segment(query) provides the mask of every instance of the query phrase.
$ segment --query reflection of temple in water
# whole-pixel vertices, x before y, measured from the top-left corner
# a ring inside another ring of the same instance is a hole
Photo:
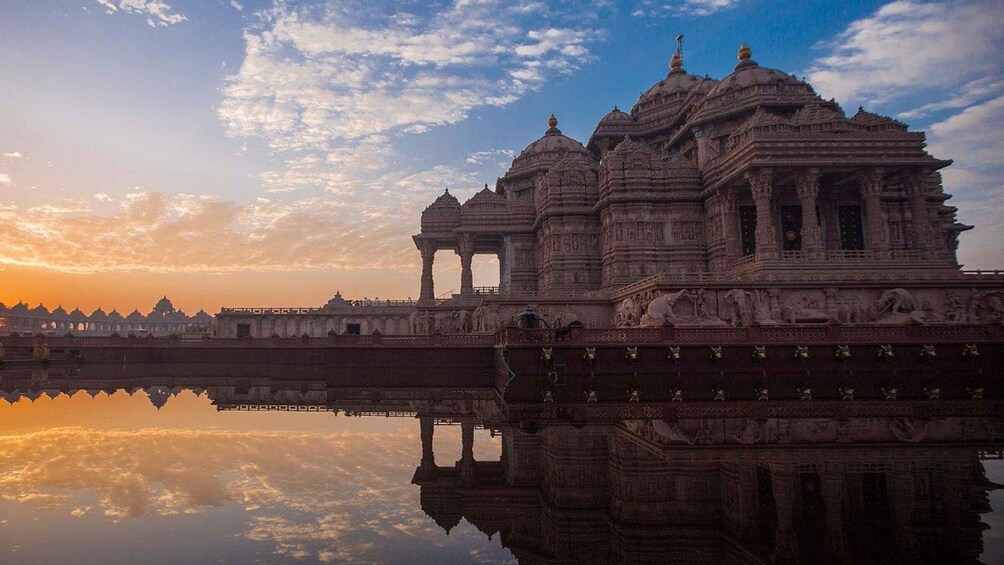
[[[492,389],[343,387],[312,374],[316,369],[291,368],[284,379],[230,375],[228,366],[217,367],[215,377],[168,365],[125,370],[115,379],[94,377],[91,367],[47,371],[0,370],[0,391],[7,402],[88,392],[144,391],[158,409],[182,391],[204,392],[219,411],[327,411],[348,416],[371,415],[418,418],[422,452],[412,482],[420,488],[421,509],[447,533],[464,520],[502,543],[523,563],[976,563],[982,552],[989,491],[998,487],[986,479],[982,459],[1001,457],[1004,430],[998,401],[792,402],[766,409],[766,403],[651,403],[507,404]],[[501,457],[495,461],[475,461],[475,430],[481,428],[501,437]],[[462,439],[459,453],[450,453],[433,442],[438,425],[459,425]],[[749,412],[747,405],[768,410]]]
[[[954,444],[946,431],[937,445],[856,444],[852,436],[830,445],[809,444],[808,436],[820,428],[843,426],[860,429],[849,436],[868,434],[867,427],[920,425],[906,422],[843,422],[812,420],[792,422],[798,442],[771,446],[713,445],[742,422],[697,422],[631,421],[616,425],[554,425],[530,434],[514,426],[504,427],[501,461],[481,462],[472,458],[474,420],[463,420],[463,449],[456,465],[437,466],[433,446],[433,417],[421,419],[423,457],[412,481],[420,486],[422,509],[448,533],[463,518],[489,536],[501,535],[501,542],[523,563],[822,563],[933,563],[976,562],[983,548],[981,514],[989,511],[988,490],[995,486],[986,481],[978,449]],[[700,446],[680,428],[706,431]],[[942,424],[959,432],[972,421]]]

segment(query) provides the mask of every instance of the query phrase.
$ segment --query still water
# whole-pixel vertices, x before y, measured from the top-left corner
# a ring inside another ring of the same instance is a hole
[[[884,422],[901,441],[890,443],[869,430],[876,443],[828,442],[828,421],[815,420],[752,428],[750,423],[625,420],[536,427],[501,424],[500,411],[481,400],[416,402],[403,393],[361,411],[356,400],[332,410],[290,411],[274,399],[251,412],[253,390],[233,386],[172,387],[139,386],[134,382],[117,390],[114,383],[86,390],[0,387],[10,404],[0,399],[0,562],[7,563],[691,563],[854,562],[1004,563],[1004,465],[997,448],[956,441],[952,431],[975,425],[964,421],[922,425],[905,421]],[[767,434],[787,433],[792,443],[767,445],[759,440]],[[852,439],[875,422],[845,422]],[[304,388],[289,397],[307,398],[312,393]]]

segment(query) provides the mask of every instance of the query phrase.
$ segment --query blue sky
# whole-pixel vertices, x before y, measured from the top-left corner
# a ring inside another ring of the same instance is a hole
[[[548,115],[555,112],[565,133],[585,141],[597,121],[615,105],[628,111],[640,93],[665,76],[676,33],[685,33],[684,58],[688,72],[721,78],[731,72],[739,43],[748,42],[758,63],[806,77],[825,98],[835,97],[849,113],[860,104],[928,132],[931,153],[957,161],[944,178],[962,220],[978,227],[964,236],[960,254],[967,268],[1004,267],[1004,215],[1002,151],[1004,147],[1004,77],[1002,69],[1004,3],[997,0],[922,1],[702,0],[401,2],[241,0],[9,0],[0,4],[0,69],[5,95],[0,111],[0,275],[6,279],[0,299],[143,308],[165,292],[187,310],[228,304],[321,304],[337,289],[355,297],[417,295],[418,255],[408,237],[417,231],[420,210],[447,187],[462,200],[503,173],[514,155],[544,132]],[[437,255],[437,291],[448,291],[459,261],[442,253]],[[494,284],[498,267],[480,256],[475,264],[477,284]],[[117,302],[103,298],[110,284],[122,289]]]

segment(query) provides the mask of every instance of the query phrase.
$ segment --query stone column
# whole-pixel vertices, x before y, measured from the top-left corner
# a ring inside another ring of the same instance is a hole
[[[460,292],[462,296],[469,296],[474,294],[472,268],[472,261],[474,253],[474,234],[457,234],[457,247],[456,251],[461,260],[461,281]]]
[[[732,265],[733,261],[739,257],[741,251],[740,246],[738,226],[738,215],[737,194],[732,190],[719,190],[720,213],[720,217],[722,224],[722,235],[724,240],[725,262],[725,270],[729,269]]]
[[[434,242],[423,240],[418,245],[423,261],[423,265],[419,303],[434,303],[435,299],[434,289],[433,266],[436,247]]]
[[[746,179],[750,184],[753,197],[756,207],[757,218],[755,235],[756,239],[756,255],[758,260],[773,260],[778,258],[778,246],[774,224],[774,219],[771,206],[772,186],[772,172],[768,169],[762,169],[757,171],[746,173]]]
[[[912,175],[907,181],[906,187],[910,202],[912,216],[911,227],[912,248],[920,250],[930,249],[930,242],[926,239],[929,231],[929,216],[926,198],[927,188],[924,174]]]
[[[462,436],[462,456],[459,463],[460,471],[460,483],[468,486],[474,484],[474,459],[473,454],[474,424],[473,420],[468,419],[461,422]]]
[[[821,259],[823,255],[822,233],[816,212],[816,205],[819,188],[819,169],[810,169],[797,178],[797,193],[802,207],[802,225],[801,232],[802,250],[806,252],[811,259]]]
[[[794,527],[794,483],[795,475],[793,466],[789,464],[770,464],[772,488],[777,516],[777,524],[775,536],[775,554],[779,563],[800,563],[800,554],[798,542]]]
[[[434,421],[433,417],[427,416],[420,416],[420,425],[422,448],[422,457],[420,467],[420,471],[427,476],[431,474],[436,468],[433,449]]]
[[[916,562],[917,552],[913,522],[914,498],[914,475],[907,463],[895,463],[893,472],[887,475],[889,495],[896,548],[898,554],[902,562]]]
[[[821,482],[821,493],[824,501],[826,521],[825,545],[827,554],[831,555],[834,563],[851,563],[852,559],[843,526],[844,474],[843,470],[839,464],[828,463],[820,474]]]
[[[861,194],[865,209],[865,220],[866,248],[871,249],[874,253],[876,259],[891,259],[891,253],[888,232],[887,218],[882,207],[881,196],[884,190],[884,173],[882,169],[873,169],[863,176],[861,180]]]

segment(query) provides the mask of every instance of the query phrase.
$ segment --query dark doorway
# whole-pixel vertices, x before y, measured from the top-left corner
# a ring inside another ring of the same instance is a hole
[[[741,251],[744,256],[755,254],[756,242],[755,238],[756,230],[756,208],[753,206],[740,206],[740,221]]]
[[[361,325],[358,323],[347,323],[346,326],[346,335],[361,335]]]
[[[864,245],[862,231],[862,216],[860,206],[854,205],[844,205],[838,207],[838,214],[841,243],[841,248],[845,250],[864,250]]]
[[[251,337],[251,328],[250,324],[237,324],[236,329],[236,338],[247,338]]]

